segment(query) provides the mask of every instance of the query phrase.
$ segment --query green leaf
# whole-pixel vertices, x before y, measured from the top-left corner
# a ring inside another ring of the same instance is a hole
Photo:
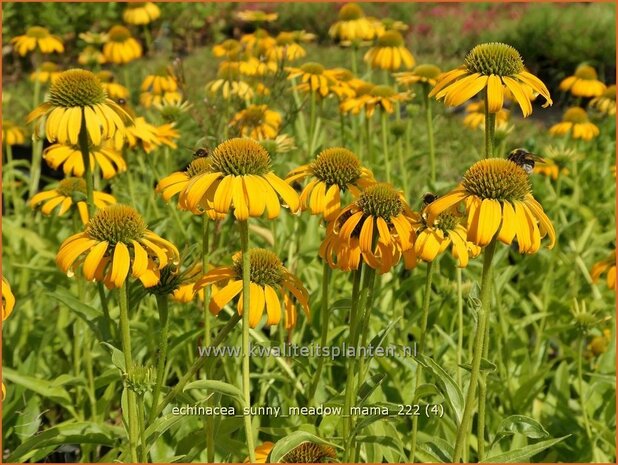
[[[382,383],[386,376],[384,373],[377,373],[364,382],[360,388],[358,393],[359,401],[358,405],[363,405],[370,396]]]
[[[16,448],[13,452],[6,460],[8,462],[22,462],[26,461],[39,449],[51,446],[56,446],[66,444],[95,444],[109,446],[114,446],[115,442],[118,438],[115,430],[108,426],[104,426],[90,422],[69,422],[52,427],[29,439]],[[6,368],[2,371],[6,372]]]
[[[105,341],[110,339],[110,335],[105,332],[107,327],[104,322],[104,317],[102,311],[95,308],[82,302],[72,295],[68,289],[57,288],[53,290],[46,289],[47,294],[69,308],[81,319],[86,323],[100,341]]]
[[[76,416],[74,409],[74,403],[69,394],[63,387],[54,385],[53,381],[20,374],[11,368],[3,367],[3,377],[11,383],[19,385],[53,401],[59,404]]]
[[[238,402],[239,406],[244,407],[245,405],[245,400],[242,391],[237,387],[225,382],[214,380],[199,380],[187,384],[183,390],[184,391],[195,389],[206,389],[210,391],[217,392],[223,395],[229,396]]]
[[[497,369],[496,365],[493,363],[484,358],[481,358],[480,371],[495,372]],[[464,364],[459,364],[460,367],[469,372],[470,372],[472,368],[471,364],[467,363],[462,363]]]
[[[290,452],[301,444],[307,442],[331,446],[336,448],[337,446],[310,433],[302,431],[296,431],[291,434],[277,441],[270,454],[269,463],[280,463],[283,458]]]
[[[529,438],[536,439],[548,438],[550,435],[539,422],[529,417],[521,415],[513,415],[504,419],[499,426],[494,441],[495,442],[506,436],[516,433],[522,434]]]
[[[569,435],[559,438],[543,441],[514,450],[513,450],[487,458],[480,463],[512,463],[528,461],[531,457],[540,452],[551,447],[569,437]]]
[[[430,358],[422,354],[418,356],[419,360],[427,369],[431,371],[436,378],[437,384],[446,400],[452,409],[455,415],[457,423],[460,424],[464,406],[464,399],[463,394],[460,388],[450,375],[440,366]]]
[[[415,393],[414,397],[411,404],[416,404],[418,400],[435,395],[439,395],[438,388],[433,384],[423,384],[418,386]]]
[[[117,367],[123,374],[126,373],[126,367],[125,362],[124,353],[112,345],[106,342],[100,343],[109,350],[111,354],[111,358],[113,365]]]

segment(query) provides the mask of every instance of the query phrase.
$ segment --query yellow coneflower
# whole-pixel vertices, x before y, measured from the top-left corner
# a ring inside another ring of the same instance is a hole
[[[432,224],[427,221],[427,215],[426,211],[412,217],[416,220],[413,224],[416,234],[416,239],[414,243],[414,258],[427,262],[431,262],[452,245],[452,255],[457,261],[457,266],[462,268],[467,266],[469,258],[474,258],[480,254],[481,248],[473,243],[468,241],[466,228],[462,223],[463,216],[454,209],[443,211]]]
[[[365,16],[365,13],[359,5],[355,3],[346,3],[341,8],[338,15],[338,21],[333,24],[329,29],[329,35],[339,41],[345,41],[352,42],[372,40],[379,35],[383,33],[383,25],[379,22],[373,21]]]
[[[235,114],[229,124],[239,130],[241,136],[248,137],[259,140],[264,139],[273,139],[278,135],[282,121],[281,114],[276,111],[270,110],[266,104],[260,105],[253,104]]]
[[[276,47],[276,39],[271,36],[265,29],[258,28],[252,33],[243,35],[240,39],[241,44],[246,48],[247,52],[255,57],[259,57],[266,56],[272,48]]]
[[[284,267],[279,259],[273,252],[263,249],[249,249],[250,271],[250,297],[249,324],[251,328],[255,328],[261,320],[265,309],[267,316],[266,325],[277,325],[281,319],[281,304],[278,293],[283,296],[288,293],[292,294],[303,309],[308,318],[310,313],[308,304],[309,296],[301,281]],[[207,273],[198,280],[195,285],[195,291],[208,285],[219,284],[220,290],[213,293],[209,305],[210,311],[216,316],[233,299],[240,294],[237,305],[238,314],[243,315],[242,271],[243,271],[241,252],[233,255],[233,266],[217,268]]]
[[[387,17],[380,20],[385,30],[393,30],[401,32],[406,32],[410,27],[402,21]]]
[[[123,26],[117,25],[111,28],[108,33],[109,39],[103,46],[103,53],[107,61],[116,64],[123,64],[128,63],[142,56],[142,48],[138,41],[133,38],[129,30]]]
[[[195,290],[195,283],[203,274],[203,270],[202,263],[197,263],[178,275],[178,286],[174,288],[171,297],[175,302],[186,303],[191,302],[197,296],[201,302],[204,300],[204,289]]]
[[[252,99],[254,92],[250,85],[242,79],[240,68],[241,68],[241,62],[225,61],[219,64],[217,75],[217,79],[208,83],[206,87],[207,92],[214,95],[220,92],[222,96],[226,100],[233,96],[236,96],[242,99]]]
[[[15,298],[12,292],[11,287],[8,281],[2,276],[2,312],[2,321],[4,321],[9,317],[13,310],[15,305]]]
[[[43,157],[47,164],[54,169],[58,169],[62,166],[64,174],[68,176],[72,175],[80,177],[84,176],[85,170],[83,159],[79,146],[72,144],[53,144],[44,150]],[[98,166],[101,170],[104,179],[109,179],[118,174],[127,170],[127,165],[120,151],[115,149],[113,143],[107,141],[98,146],[89,146],[90,166]]]
[[[75,205],[77,209],[83,224],[87,223],[89,219],[88,210],[88,206],[86,202],[86,183],[83,178],[69,177],[59,182],[55,188],[35,194],[30,201],[31,208],[36,208],[41,204],[41,211],[44,215],[49,216],[57,209],[56,216],[62,216],[71,210],[71,206]],[[116,199],[111,195],[104,192],[94,191],[93,198],[96,208],[102,209],[109,205],[116,203]]]
[[[99,145],[103,140],[114,138],[117,142],[122,143],[125,131],[125,121],[130,121],[131,117],[117,104],[112,100],[108,98],[100,82],[93,73],[79,69],[73,69],[61,73],[51,86],[48,101],[40,105],[27,116],[27,123],[33,122],[46,115],[45,126],[46,137],[49,141],[77,145],[80,132],[84,123],[90,142],[95,145]]]
[[[272,61],[294,61],[303,57],[306,56],[306,51],[301,45],[297,43],[296,34],[293,32],[284,32],[279,33],[276,38],[275,46],[269,49],[266,54],[267,58]]]
[[[587,357],[596,357],[608,351],[609,344],[611,343],[611,331],[608,329],[604,329],[602,334],[594,336],[590,342],[587,346]]]
[[[217,146],[209,157],[211,165],[209,170],[194,177],[180,194],[180,204],[185,208],[192,211],[199,206],[206,210],[213,209],[218,213],[225,214],[233,208],[235,217],[240,220],[261,216],[266,209],[269,219],[277,217],[280,211],[279,195],[293,213],[299,209],[299,199],[297,193],[271,170],[271,160],[267,151],[255,139],[235,138],[226,141]]]
[[[376,85],[368,82],[360,81],[351,86],[354,92],[353,96],[345,97],[340,100],[339,110],[343,113],[350,113],[357,115],[364,109],[368,101],[372,99],[371,92]]]
[[[594,264],[591,270],[591,274],[592,280],[596,283],[601,276],[606,273],[606,281],[608,289],[612,289],[616,290],[616,251],[614,250],[612,254],[607,258],[601,261]]]
[[[182,94],[177,91],[168,91],[160,94],[151,92],[142,92],[140,95],[140,103],[143,107],[148,108],[155,106],[156,107],[174,105],[179,105],[182,101]]]
[[[588,114],[584,109],[577,107],[571,107],[565,111],[561,122],[554,125],[549,129],[549,134],[556,136],[569,135],[574,139],[581,139],[587,141],[591,140],[599,135],[599,128],[593,123],[589,121]]]
[[[399,70],[402,66],[409,69],[413,67],[415,63],[414,57],[411,53],[405,46],[404,40],[401,34],[397,31],[387,31],[378,37],[376,45],[368,50],[364,56],[364,61],[368,63],[372,68],[394,71]]]
[[[259,10],[242,10],[235,13],[236,16],[239,20],[249,22],[272,22],[278,19],[278,13],[274,12],[270,12],[270,13]]]
[[[380,183],[369,186],[351,205],[341,209],[335,219],[328,224],[325,238],[320,247],[320,257],[326,260],[331,267],[349,271],[358,269],[361,259],[369,266],[384,274],[398,263],[402,255],[413,248],[414,234],[411,220],[412,214],[401,193],[388,184]]]
[[[616,113],[616,85],[611,85],[599,96],[594,98],[589,102],[589,106],[594,109],[605,115],[610,116],[614,116]]]
[[[64,52],[64,47],[60,38],[49,33],[48,29],[38,26],[34,26],[29,28],[28,28],[25,34],[12,38],[11,42],[19,55],[24,56],[29,52],[33,51],[38,48],[39,51],[44,54],[54,53],[55,52],[60,53]]]
[[[175,172],[160,180],[156,188],[156,192],[161,194],[164,200],[168,201],[173,197],[186,189],[192,179],[200,175],[211,171],[211,163],[208,157],[198,157],[193,160],[184,171]],[[205,207],[198,205],[190,211],[197,215],[205,213],[210,219],[215,220],[224,219],[226,214],[222,213],[218,213],[212,208]],[[186,210],[184,205],[178,202],[178,208],[182,210]]]
[[[238,62],[240,71],[243,75],[251,77],[260,77],[275,74],[278,69],[278,63],[274,61],[256,58],[257,57],[250,56],[243,60]]]
[[[108,41],[109,37],[107,33],[103,32],[98,32],[88,31],[86,32],[80,33],[78,37],[86,43],[94,45],[102,45]]]
[[[306,92],[315,92],[325,98],[329,92],[329,86],[336,81],[335,75],[332,70],[327,70],[321,64],[313,62],[304,63],[300,68],[290,67],[286,68],[289,74],[288,79],[300,78],[300,83],[297,87],[298,90]]]
[[[485,101],[479,101],[468,104],[465,109],[466,115],[463,120],[463,124],[471,129],[484,128],[485,122]],[[501,109],[496,114],[496,125],[504,124],[508,122],[510,111],[505,109]]]
[[[2,143],[11,146],[24,144],[25,140],[24,132],[22,128],[9,120],[2,120]]]
[[[147,154],[157,147],[163,144],[176,149],[176,145],[172,139],[180,137],[178,133],[173,127],[173,125],[167,124],[158,127],[147,122],[144,117],[135,117],[133,126],[128,127],[126,133],[127,144],[130,148],[134,148],[141,144],[141,146]],[[118,145],[116,148],[121,149]]]
[[[351,112],[357,115],[363,108],[368,119],[372,117],[377,107],[388,113],[393,113],[397,102],[402,102],[410,98],[411,94],[408,92],[398,92],[392,87],[384,85],[371,85],[366,92],[357,92],[357,95],[344,101],[341,105],[342,112]]]
[[[155,3],[149,2],[129,2],[126,8],[123,12],[123,18],[124,22],[134,25],[145,25],[154,21],[160,17],[160,9]]]
[[[167,68],[161,68],[154,74],[150,74],[145,77],[141,85],[141,92],[150,92],[156,94],[162,94],[166,92],[173,92],[178,90],[178,84],[175,76],[172,75]]]
[[[140,280],[145,287],[152,287],[159,282],[160,270],[170,262],[176,264],[179,260],[179,253],[174,245],[148,229],[143,219],[136,210],[126,205],[114,204],[96,212],[86,226],[84,231],[71,236],[62,243],[56,258],[56,263],[61,270],[71,277],[77,267],[81,265],[84,278],[89,281],[95,280],[104,283],[108,289],[122,287],[131,272],[131,276]],[[83,260],[79,258],[84,255]]]
[[[255,448],[255,463],[267,463],[268,457],[273,448],[275,444],[272,442],[266,441],[260,445]],[[247,463],[251,460],[247,457],[243,463]]]
[[[597,97],[603,94],[606,88],[605,84],[598,80],[598,76],[596,71],[593,67],[586,64],[580,64],[576,69],[574,75],[568,77],[561,81],[559,88],[563,91],[569,92],[576,97]]]
[[[545,160],[543,164],[536,163],[533,169],[534,173],[549,177],[555,181],[558,177],[560,173],[564,174],[568,174],[568,170],[565,168],[561,169],[559,165],[554,161],[549,159],[543,159]]]
[[[300,202],[301,210],[310,210],[312,215],[322,214],[327,221],[333,220],[341,207],[341,193],[349,190],[356,197],[360,196],[362,190],[375,183],[373,176],[370,170],[362,166],[355,154],[349,150],[341,147],[332,147],[324,150],[318,154],[313,162],[299,167],[289,173],[286,180],[290,185],[307,177],[311,177],[310,181],[303,190],[300,196]]]
[[[106,59],[102,52],[98,49],[94,47],[89,45],[82,50],[78,56],[78,64],[85,66],[89,66],[100,65],[106,63]]]
[[[242,51],[242,45],[238,40],[234,39],[227,39],[222,42],[213,46],[212,50],[215,57],[224,57],[228,59],[232,59],[238,57]]]
[[[410,71],[394,73],[397,83],[402,85],[409,86],[416,84],[425,84],[432,88],[436,85],[438,77],[440,76],[441,72],[440,68],[432,64],[421,64],[416,66]]]
[[[50,62],[43,62],[30,76],[30,81],[37,81],[41,83],[52,83],[61,73],[57,64]]]
[[[506,244],[510,244],[517,238],[520,253],[536,253],[541,245],[541,238],[547,235],[550,241],[548,248],[553,248],[555,241],[555,231],[553,225],[544,212],[542,207],[533,197],[528,173],[516,163],[507,159],[491,158],[477,162],[465,172],[462,182],[454,190],[432,202],[427,208],[427,220],[430,224],[435,221],[440,214],[464,202],[466,219],[467,239],[480,247],[486,247],[494,237]]]
[[[449,106],[459,106],[485,89],[490,113],[496,113],[502,108],[506,89],[511,91],[520,107],[524,118],[532,114],[532,106],[529,98],[530,90],[537,92],[545,98],[546,102],[542,107],[546,107],[553,104],[547,87],[535,76],[526,70],[522,59],[517,49],[502,43],[488,43],[475,46],[465,58],[464,65],[441,75],[430,94],[437,99],[444,99],[445,104]]]
[[[355,89],[362,85],[364,81],[355,77],[353,73],[347,69],[343,68],[332,68],[330,71],[334,80],[330,85],[329,89],[331,93],[336,95],[340,102],[347,98],[353,98],[356,94]]]
[[[106,92],[109,98],[115,100],[127,100],[130,95],[129,90],[124,86],[116,82],[114,76],[112,72],[105,70],[97,72],[96,75],[100,82],[103,88]]]

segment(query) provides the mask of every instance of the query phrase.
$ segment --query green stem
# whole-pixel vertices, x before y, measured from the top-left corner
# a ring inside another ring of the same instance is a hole
[[[88,135],[84,113],[82,115],[82,124],[78,138],[79,142],[79,146],[82,156],[85,172],[84,170],[84,175],[86,183],[88,212],[91,218],[95,210],[93,192],[94,191],[93,184],[93,175],[92,168],[90,164],[90,156],[88,140]]]
[[[350,454],[350,447],[348,443],[352,429],[352,422],[350,412],[352,401],[352,396],[354,380],[354,358],[350,358],[347,362],[347,374],[344,398],[343,436],[343,440],[345,448],[344,453],[344,462],[348,462]],[[348,342],[348,347],[355,347],[357,321],[359,316],[358,307],[360,285],[363,267],[361,262],[358,269],[354,272],[351,309],[350,314]]]
[[[128,295],[127,284],[126,282],[118,289],[120,312],[120,326],[122,337],[122,346],[125,362],[125,370],[126,374],[130,374],[133,368],[133,363],[131,351],[131,346],[130,331],[128,313]],[[130,458],[133,463],[138,462],[137,449],[137,412],[135,392],[125,384],[125,388],[127,392],[128,412],[129,451]]]
[[[409,192],[408,187],[408,177],[405,162],[403,151],[403,142],[400,136],[396,143],[397,148],[397,152],[399,163],[399,168],[400,170],[403,189],[406,194]]]
[[[485,107],[484,111],[485,115],[485,158],[489,158],[493,156],[494,143],[495,127],[496,116],[494,113],[490,113],[489,110],[488,97],[486,92],[485,97]]]
[[[492,282],[492,262],[496,246],[496,239],[494,238],[486,247],[484,255],[483,270],[480,295],[481,305],[479,310],[477,327],[474,342],[474,348],[470,380],[466,396],[464,411],[457,433],[453,457],[453,462],[458,464],[463,452],[464,441],[469,433],[473,414],[477,384],[478,384],[485,334],[485,330],[489,321],[490,302]],[[483,439],[478,438],[479,442]]]
[[[8,170],[8,181],[9,185],[10,199],[7,199],[5,203],[8,211],[8,205],[12,204],[13,208],[13,212],[17,215],[17,207],[18,197],[16,187],[16,182],[14,173],[15,168],[13,165],[13,157],[12,146],[8,144],[5,144],[6,150],[7,160],[7,164],[3,167]]]
[[[375,165],[373,157],[372,143],[371,130],[371,120],[365,113],[365,141],[367,145],[366,150],[367,148],[367,162],[373,170]]]
[[[345,118],[343,111],[339,111],[340,132],[341,146],[343,147],[346,145],[345,130],[346,129]]]
[[[140,463],[147,463],[147,450],[145,438],[144,417],[144,401],[143,396],[139,396],[137,404],[138,416],[138,422],[140,442],[141,445],[140,450]]]
[[[355,77],[357,77],[358,71],[358,47],[357,45],[353,45],[352,50],[352,71]]]
[[[586,343],[584,334],[581,336],[579,345],[577,366],[578,386],[582,416],[587,436],[591,446],[593,456],[594,458],[594,450],[593,437],[589,420],[586,408],[584,387],[583,378],[583,371],[582,364],[584,356],[584,350]]]
[[[154,422],[156,415],[156,408],[158,404],[161,390],[165,379],[165,369],[167,356],[168,342],[169,315],[168,306],[168,295],[157,295],[156,299],[159,316],[160,331],[159,338],[159,351],[156,370],[157,377],[153,395],[152,405],[148,421],[149,425]]]
[[[457,286],[457,290],[458,328],[457,357],[456,355],[457,363],[456,376],[458,385],[462,386],[462,368],[461,370],[463,347],[463,302],[462,279],[462,268],[457,268],[456,272]]]
[[[104,339],[107,341],[112,339],[111,322],[111,318],[109,312],[108,302],[107,298],[105,294],[105,290],[104,286],[102,282],[98,282],[97,285],[98,292],[104,317],[104,324],[102,330]]]
[[[435,185],[436,177],[435,150],[434,134],[431,101],[428,96],[429,90],[427,85],[423,83],[423,95],[425,107],[426,121],[426,125],[428,142],[431,186]]]
[[[242,254],[243,286],[242,340],[242,380],[243,394],[245,402],[245,407],[250,407],[251,403],[250,394],[251,389],[250,382],[250,359],[249,336],[250,294],[250,265],[249,244],[248,221],[239,221]],[[251,414],[245,414],[244,419],[245,431],[250,463],[255,463],[255,454],[251,418]]]
[[[320,342],[323,349],[326,345],[328,340],[328,329],[330,313],[328,306],[328,301],[329,285],[331,277],[331,270],[326,260],[323,261],[322,282],[322,289],[320,313],[321,319],[321,338]],[[319,357],[317,363],[316,371],[308,393],[308,398],[310,402],[314,402],[314,396],[321,377],[324,363],[324,357]]]
[[[211,415],[206,415],[204,424],[207,450],[207,461],[212,464],[215,459],[214,424],[214,417]],[[202,272],[207,273],[209,262],[209,230],[210,222],[207,215],[203,213],[202,218]],[[211,342],[211,316],[208,308],[210,293],[209,287],[204,289],[203,313],[204,327],[204,344],[208,346]],[[214,397],[210,397],[207,403],[208,406],[213,406]],[[207,377],[210,373],[206,373]]]
[[[214,361],[219,359],[212,357],[199,357],[182,377],[177,384],[166,396],[157,408],[156,415],[159,415],[168,404],[183,390],[185,386],[196,374],[202,367],[210,367]],[[231,331],[241,318],[237,313],[234,313],[228,322],[219,332],[216,337],[212,342],[210,347],[215,347],[219,346]]]
[[[477,434],[478,448],[478,461],[483,461],[485,454],[485,431],[486,417],[485,419],[487,391],[486,385],[487,379],[487,372],[485,371],[480,373],[479,384],[479,397]],[[489,324],[486,324],[483,342],[483,357],[488,358],[489,334]]]
[[[310,158],[313,154],[314,147],[313,146],[316,127],[316,102],[317,100],[316,91],[312,91],[310,101],[310,128],[308,137],[309,139],[307,144],[308,148],[308,155]]]
[[[383,152],[386,169],[386,179],[389,184],[391,181],[391,170],[389,153],[388,138],[388,126],[387,115],[386,111],[382,110],[381,111],[382,140]]]
[[[433,262],[428,262],[427,265],[424,293],[422,312],[422,317],[420,329],[420,338],[418,347],[418,351],[421,355],[424,353],[428,320],[431,293],[432,277]],[[412,429],[411,446],[410,461],[414,462],[415,458],[417,442],[418,420],[419,416],[415,415],[412,421],[413,425]],[[416,402],[416,393],[422,379],[422,366],[418,363],[414,389],[413,403]]]

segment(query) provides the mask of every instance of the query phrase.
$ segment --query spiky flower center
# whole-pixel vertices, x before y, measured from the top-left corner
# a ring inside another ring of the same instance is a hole
[[[341,21],[349,21],[356,20],[365,16],[363,10],[358,4],[354,3],[346,3],[340,10],[338,16]]]
[[[74,193],[78,192],[84,194],[86,193],[86,184],[84,178],[73,177],[69,177],[60,181],[56,189],[56,191],[64,196],[68,197],[72,197]]]
[[[307,63],[306,63],[301,66],[301,70],[306,74],[319,75],[323,74],[324,70],[324,66],[318,63],[314,62],[309,62]]]
[[[193,160],[186,169],[186,173],[192,178],[198,175],[206,172],[211,171],[211,160],[207,157],[201,157]]]
[[[387,221],[389,221],[391,217],[395,217],[402,213],[403,209],[403,203],[399,192],[392,186],[386,183],[380,183],[369,187],[364,191],[356,202],[365,215],[370,215],[376,217],[381,217]]]
[[[106,241],[113,245],[120,242],[127,244],[134,240],[142,238],[147,226],[140,214],[130,206],[119,204],[114,204],[96,212],[87,225],[86,232],[93,238],[100,241]]]
[[[494,42],[477,45],[467,55],[464,62],[467,69],[473,73],[480,73],[484,75],[512,76],[524,71],[524,65],[521,56],[517,50],[511,46],[503,43]]]
[[[126,41],[131,38],[131,34],[129,30],[124,26],[116,25],[111,28],[109,32],[109,40],[118,43],[122,43]]]
[[[443,213],[439,215],[436,221],[436,226],[440,229],[445,233],[454,229],[458,222],[457,217],[451,213],[447,212],[443,212]]]
[[[375,86],[375,84],[369,83],[365,83],[358,86],[355,92],[356,92],[356,97],[358,97],[366,95],[371,93]]]
[[[579,107],[572,107],[567,109],[563,116],[563,120],[566,122],[570,122],[575,124],[579,124],[588,122],[588,116],[585,110]]]
[[[277,287],[281,285],[284,277],[285,270],[280,260],[274,252],[265,249],[255,248],[249,250],[250,270],[250,281],[261,286],[268,285],[272,287]],[[242,255],[239,253],[233,257],[233,264],[237,279],[242,279],[243,268],[242,263]]]
[[[264,120],[266,116],[267,106],[265,105],[252,105],[241,112],[241,121],[243,125],[253,127],[257,127],[263,124]]]
[[[277,45],[282,46],[290,45],[295,43],[295,38],[294,33],[290,32],[282,32],[277,35],[276,41]]]
[[[43,62],[40,67],[38,71],[43,72],[51,73],[55,72],[58,70],[58,66],[54,63],[50,62]]]
[[[72,69],[61,73],[55,81],[51,84],[49,101],[53,106],[66,108],[75,107],[82,107],[94,105],[105,102],[106,94],[98,79],[92,72],[80,69]]]
[[[441,72],[440,68],[432,64],[421,64],[416,66],[413,71],[416,75],[426,79],[435,79],[439,76]]]
[[[303,442],[285,455],[281,461],[284,463],[325,463],[330,462],[334,459],[336,459],[336,452],[332,447],[309,442]]]
[[[482,199],[489,199],[513,201],[516,200],[522,201],[525,196],[531,192],[531,187],[529,177],[525,170],[515,163],[507,159],[495,158],[490,158],[478,162],[468,169],[464,175],[462,184],[467,191]]]
[[[591,66],[584,64],[580,64],[577,68],[575,72],[575,77],[585,80],[596,80],[598,76],[596,70]]]
[[[361,174],[361,166],[360,162],[353,152],[347,149],[339,147],[324,149],[311,164],[312,172],[317,178],[325,183],[329,187],[336,184],[341,190],[345,191],[348,185],[357,181]]]
[[[215,148],[211,156],[212,170],[221,172],[225,175],[232,175],[236,176],[245,175],[264,175],[270,171],[270,165],[271,161],[268,153],[261,144],[254,140],[245,138],[233,138],[222,143]]]
[[[615,85],[611,85],[606,88],[602,95],[604,98],[608,98],[614,100],[616,100],[616,87]]]
[[[99,71],[96,75],[100,82],[105,83],[110,83],[114,81],[115,79],[113,73],[107,70],[101,70],[103,71]]]
[[[377,85],[372,88],[370,94],[376,97],[385,98],[387,99],[393,97],[396,93],[396,92],[392,87],[385,85]]]
[[[225,50],[229,52],[235,52],[240,51],[241,47],[241,46],[240,42],[234,39],[227,39],[219,45]]]
[[[240,79],[240,64],[237,62],[229,62],[225,61],[220,64],[218,69],[217,76],[219,79],[223,79],[229,81],[234,81]]]
[[[27,29],[26,35],[29,37],[37,39],[43,39],[49,37],[49,31],[45,28],[38,26],[34,26]]]
[[[404,42],[402,35],[396,31],[387,31],[381,35],[378,39],[377,43],[378,47],[399,47],[403,46]]]

